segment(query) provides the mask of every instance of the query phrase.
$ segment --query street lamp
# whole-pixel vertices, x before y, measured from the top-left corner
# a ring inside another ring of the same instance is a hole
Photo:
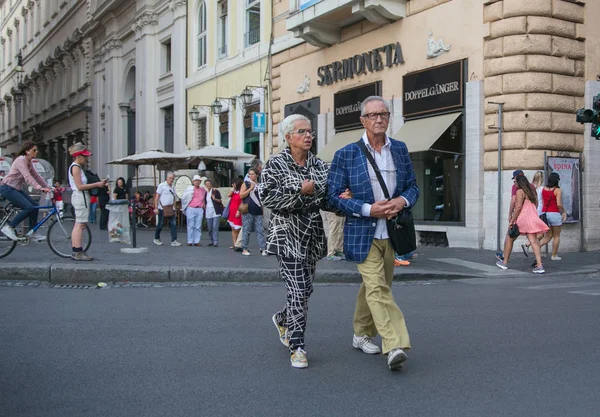
[[[200,119],[200,113],[199,108],[209,109],[208,111],[214,114],[219,114],[221,111],[223,106],[217,98],[209,105],[193,105],[188,114],[192,122],[195,123]]]
[[[17,56],[17,64],[14,70],[17,76],[16,88],[13,94],[15,98],[16,112],[18,135],[18,149],[21,150],[22,136],[22,107],[21,105],[23,97],[23,93],[21,84],[24,70],[23,69],[23,59],[21,49]]]
[[[264,86],[255,86],[247,85],[242,91],[239,96],[244,106],[247,106],[251,104],[253,99],[253,91],[259,91],[261,95],[262,94],[265,95],[266,93],[266,87]]]

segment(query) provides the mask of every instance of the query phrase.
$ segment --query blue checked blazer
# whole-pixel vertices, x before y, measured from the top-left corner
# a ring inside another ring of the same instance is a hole
[[[363,217],[361,211],[363,203],[375,204],[374,195],[369,176],[368,167],[369,162],[359,146],[354,142],[335,152],[328,176],[328,201],[331,206],[346,214],[346,220],[344,228],[344,251],[347,260],[362,263],[366,258],[373,242],[377,219],[370,217]],[[413,166],[405,143],[390,138],[391,146],[391,151],[396,169],[396,187],[391,196],[392,198],[403,196],[413,207],[419,196],[419,191],[416,181]],[[352,199],[343,199],[338,196],[348,188],[352,193]]]

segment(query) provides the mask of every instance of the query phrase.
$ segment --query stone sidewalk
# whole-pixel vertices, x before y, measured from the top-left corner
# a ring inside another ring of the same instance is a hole
[[[252,256],[245,256],[231,250],[231,233],[223,231],[219,233],[220,247],[206,247],[208,234],[203,232],[203,247],[187,247],[185,230],[178,229],[178,240],[184,246],[171,248],[168,228],[162,231],[163,247],[152,244],[154,230],[138,229],[136,246],[148,248],[148,252],[140,254],[125,254],[120,252],[121,248],[130,246],[117,243],[108,243],[107,231],[100,231],[97,224],[92,224],[93,239],[89,254],[95,258],[93,262],[77,262],[55,256],[45,242],[19,246],[7,257],[0,260],[0,279],[47,281],[54,283],[140,282],[193,281],[220,282],[280,282],[275,256],[260,256],[254,233],[251,237],[250,248]],[[527,259],[520,250],[514,253],[508,270],[504,271],[495,266],[494,251],[432,247],[420,246],[416,252],[417,256],[409,266],[395,268],[395,280],[416,280],[530,276],[533,253]],[[562,261],[555,261],[545,258],[546,276],[564,276],[566,280],[572,275],[600,273],[600,252],[561,253]],[[346,282],[361,282],[354,262],[321,260],[317,265],[317,282],[339,283]],[[515,247],[520,248],[521,238]]]

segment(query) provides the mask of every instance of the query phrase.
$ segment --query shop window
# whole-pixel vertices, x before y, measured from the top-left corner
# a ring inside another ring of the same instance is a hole
[[[412,211],[416,221],[447,222],[464,222],[464,142],[462,131],[461,117],[453,125],[449,127],[431,147],[427,152],[410,153],[417,181],[420,191],[420,197]]]
[[[222,147],[229,148],[229,115],[228,111],[223,113],[219,114],[220,136],[220,142]]]
[[[258,103],[245,107],[244,126],[244,152],[252,154],[258,157],[260,156],[260,134],[256,132],[252,132],[252,112],[260,112],[260,107]]]
[[[197,141],[198,149],[200,149],[206,146],[207,144],[207,122],[206,118],[203,118],[198,120],[196,124],[197,128]]]
[[[246,47],[250,46],[259,42],[260,42],[260,19],[261,15],[260,2],[262,0],[246,0],[246,26],[245,43]]]
[[[197,68],[203,67],[207,62],[207,25],[206,2],[201,0],[199,7],[197,19],[197,62]]]
[[[225,57],[227,54],[227,33],[228,27],[227,22],[228,8],[228,4],[227,0],[223,0],[218,4],[219,14],[219,19],[218,26],[219,24],[218,33],[218,54],[219,58]]]

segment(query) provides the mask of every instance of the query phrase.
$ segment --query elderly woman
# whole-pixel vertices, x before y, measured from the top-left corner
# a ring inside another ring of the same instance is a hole
[[[281,133],[289,146],[267,162],[261,174],[261,181],[258,186],[261,203],[272,210],[267,237],[267,252],[276,255],[281,276],[285,283],[287,291],[286,303],[283,309],[273,315],[272,320],[277,330],[280,341],[289,348],[291,365],[296,368],[306,368],[308,364],[305,350],[304,335],[306,325],[308,301],[313,289],[316,262],[326,256],[326,242],[322,220],[319,210],[324,208],[326,197],[327,169],[323,161],[315,157],[310,151],[313,139],[310,121],[305,117],[297,114],[286,117],[280,124]]]

